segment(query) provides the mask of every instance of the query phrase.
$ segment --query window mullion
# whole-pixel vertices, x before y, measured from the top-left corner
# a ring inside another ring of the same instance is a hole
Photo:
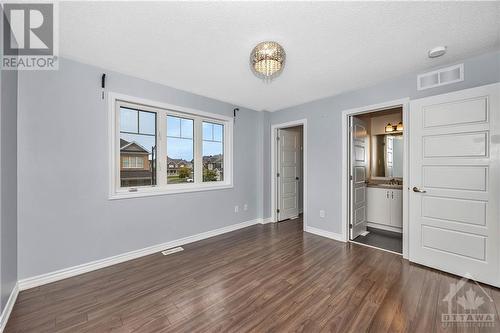
[[[194,182],[196,184],[202,184],[202,119],[197,116],[194,120],[194,173],[195,177]]]
[[[115,160],[119,162],[115,166],[114,170],[115,174],[114,180],[115,184],[115,189],[120,188],[121,184],[121,164],[120,135],[120,130],[121,126],[120,117],[120,106],[118,102],[117,104],[116,102],[114,111],[115,119],[115,128],[116,132],[115,135],[115,139],[116,147],[114,147],[115,151],[113,152],[117,155],[115,155]]]
[[[157,156],[157,186],[163,186],[167,185],[167,153],[166,122],[167,116],[166,112],[161,111],[157,113],[157,149],[158,153]]]

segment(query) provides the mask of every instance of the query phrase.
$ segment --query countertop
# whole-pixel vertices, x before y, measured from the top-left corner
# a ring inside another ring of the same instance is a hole
[[[391,184],[383,183],[379,184],[375,183],[369,183],[368,182],[367,187],[379,188],[386,189],[393,189],[402,190],[403,186],[404,185]]]

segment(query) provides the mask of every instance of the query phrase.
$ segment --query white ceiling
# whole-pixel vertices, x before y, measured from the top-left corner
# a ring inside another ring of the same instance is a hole
[[[208,3],[168,2],[123,2],[91,3],[66,2],[60,4],[60,54],[66,57],[167,85],[173,87],[257,110],[275,110],[370,85],[401,74],[437,66],[500,47],[500,2],[494,2],[375,2],[286,2],[212,2]],[[275,40],[281,43],[287,53],[287,62],[283,74],[268,85],[253,75],[249,67],[249,53],[256,43],[264,40]],[[427,59],[426,50],[438,45],[448,45],[448,52],[443,58]]]

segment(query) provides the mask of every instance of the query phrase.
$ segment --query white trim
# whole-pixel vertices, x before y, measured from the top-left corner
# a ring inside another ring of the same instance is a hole
[[[109,167],[109,191],[108,196],[110,200],[182,193],[233,188],[233,118],[228,116],[216,114],[194,109],[145,99],[137,97],[112,92],[108,92],[108,137],[109,145],[108,149]],[[120,139],[117,130],[120,118],[116,116],[118,104],[137,108],[139,106],[143,110],[157,113],[157,142],[159,157],[166,156],[166,146],[163,138],[166,134],[166,114],[193,119],[195,128],[199,132],[195,135],[201,138],[201,122],[208,121],[224,125],[224,137],[223,141],[224,157],[224,180],[217,182],[201,182],[201,165],[198,157],[201,153],[201,140],[195,141],[194,154],[199,163],[195,163],[195,171],[199,171],[194,183],[176,184],[166,184],[166,173],[168,168],[162,168],[161,164],[157,165],[157,177],[159,181],[156,186],[138,186],[134,192],[119,188],[120,176],[118,164],[120,153],[116,146]]]
[[[261,222],[259,223],[264,224],[272,223],[273,221],[272,217],[268,217],[268,218],[261,219]]]
[[[383,251],[394,254],[400,256],[403,254],[396,252],[382,248],[374,246],[359,242],[357,242],[353,240],[349,240],[349,244],[350,243],[367,247],[374,249]]]
[[[4,330],[8,321],[13,308],[19,293],[19,290],[18,283],[16,283],[13,288],[8,299],[2,312],[0,316],[0,333],[2,333]]]
[[[213,119],[214,120],[233,121],[233,117],[211,113],[205,111],[171,104],[156,101],[133,96],[129,95],[112,92],[108,92],[108,97],[109,101],[114,103],[114,101],[119,100],[148,107],[158,108],[175,112],[184,116],[186,116],[185,113],[196,116],[199,116]]]
[[[327,231],[313,227],[309,226],[304,226],[304,231],[309,233],[328,238],[338,241],[342,242],[346,242],[342,234]]]
[[[183,188],[177,187],[170,189],[155,187],[141,188],[141,192],[118,192],[114,194],[109,196],[108,200],[116,200],[155,196],[164,195],[184,193],[197,192],[217,190],[230,189],[234,187],[233,185],[216,185],[206,182],[208,183],[199,184],[195,187],[189,186],[193,183],[185,183]]]
[[[409,231],[409,207],[408,203],[409,197],[408,192],[409,170],[409,133],[409,98],[395,100],[346,110],[342,111],[342,215],[342,236],[345,241],[349,241],[348,225],[349,223],[349,203],[348,199],[349,195],[348,191],[349,187],[349,172],[348,168],[349,162],[348,156],[349,142],[348,138],[349,116],[359,114],[379,111],[394,107],[401,106],[403,113],[404,153],[403,162],[404,166],[403,171],[403,258],[408,259],[409,243],[409,239],[408,235]]]
[[[394,232],[403,234],[402,233],[402,228],[385,225],[368,221],[367,222],[367,227],[371,227],[372,228],[377,229]]]
[[[205,239],[244,228],[257,224],[263,224],[261,217],[253,220],[231,225],[179,239],[160,244],[155,245],[106,258],[75,266],[19,280],[18,285],[20,291],[36,287],[64,279],[82,274],[127,261],[160,252],[171,248],[180,246]]]
[[[409,260],[409,234],[410,230],[409,225],[409,218],[410,214],[409,203],[409,192],[410,170],[410,166],[409,159],[411,151],[410,144],[410,134],[409,97],[403,105],[403,133],[404,137],[403,148],[404,152],[403,157],[403,184],[402,188],[403,204],[403,213],[402,236],[402,257]]]
[[[271,222],[277,222],[276,206],[276,198],[277,194],[276,187],[276,148],[276,144],[277,130],[280,128],[285,128],[303,125],[303,135],[302,133],[303,147],[302,172],[303,176],[303,225],[305,230],[307,226],[307,205],[308,207],[307,194],[308,190],[307,183],[308,174],[307,173],[307,155],[308,149],[307,140],[308,136],[307,131],[307,119],[301,119],[273,125],[271,127],[271,203]]]

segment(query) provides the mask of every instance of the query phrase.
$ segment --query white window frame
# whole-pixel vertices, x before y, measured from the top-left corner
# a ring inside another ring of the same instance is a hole
[[[181,193],[225,189],[233,187],[233,121],[232,117],[207,112],[193,109],[149,100],[117,93],[108,92],[109,153],[109,199],[117,199]],[[156,113],[157,133],[157,185],[151,186],[124,188],[120,188],[120,122],[119,111],[121,106],[127,106],[137,109]],[[167,114],[173,116],[194,119],[194,167],[195,183],[167,184],[167,139],[166,134],[167,128],[166,124]],[[202,124],[203,120],[224,125],[223,141],[224,157],[223,155],[224,171],[223,181],[202,182]]]

